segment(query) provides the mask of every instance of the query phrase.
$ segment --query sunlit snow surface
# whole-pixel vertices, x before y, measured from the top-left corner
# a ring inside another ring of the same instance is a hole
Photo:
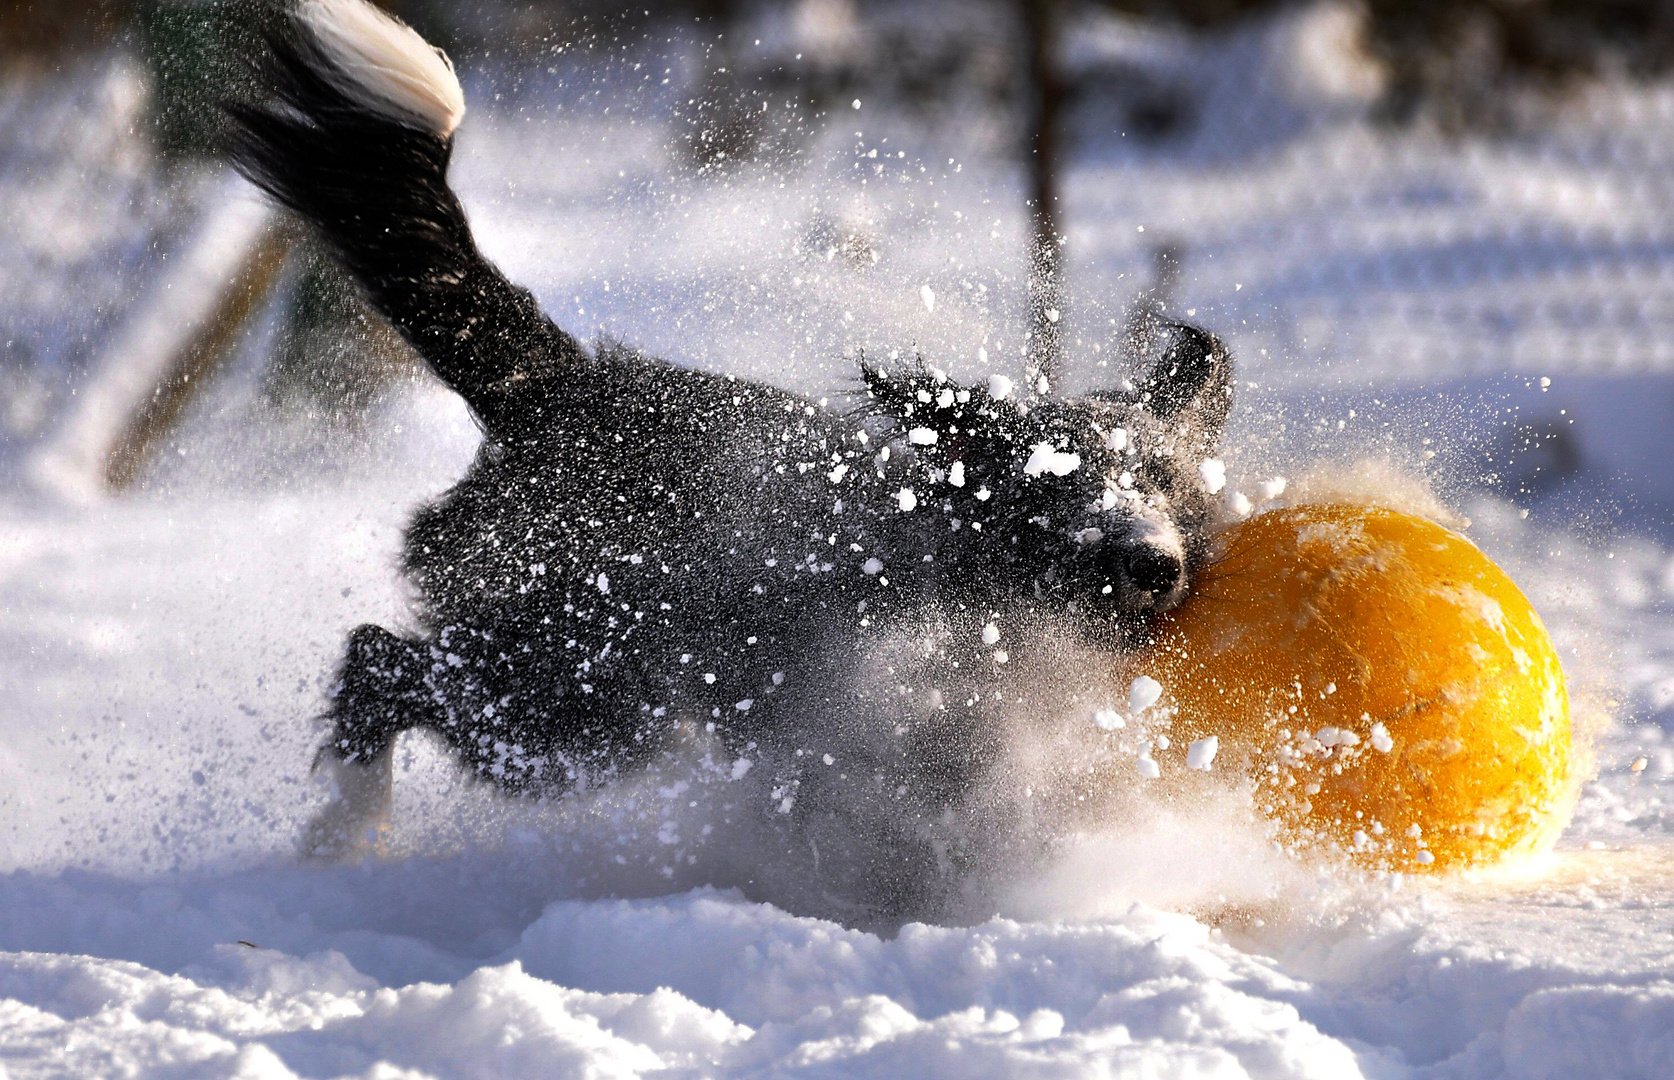
[[[299,826],[326,796],[308,776],[324,690],[346,631],[363,620],[402,626],[406,596],[393,570],[404,517],[464,468],[476,436],[456,401],[426,385],[393,396],[359,436],[328,438],[259,418],[249,369],[235,372],[199,405],[149,491],[83,508],[11,483],[0,500],[0,942],[0,1060],[7,1076],[664,1076],[1663,1077],[1674,1071],[1674,836],[1674,574],[1667,470],[1653,454],[1674,411],[1667,156],[1674,90],[1611,91],[1540,137],[1461,145],[1364,127],[1325,71],[1265,78],[1251,116],[1227,118],[1265,54],[1249,42],[1197,56],[1167,41],[1112,35],[1105,45],[1221,79],[1193,145],[1130,155],[1117,144],[1089,154],[1070,184],[1078,380],[1104,377],[1097,364],[1162,232],[1188,245],[1178,304],[1230,339],[1248,379],[1225,453],[1231,487],[1373,455],[1408,484],[1426,475],[1530,595],[1559,641],[1597,766],[1557,852],[1537,863],[1453,882],[1363,882],[1297,868],[1216,815],[1136,819],[1012,893],[1005,919],[880,937],[712,889],[662,823],[694,823],[659,777],[580,806],[509,805],[461,783],[422,741],[400,751],[393,858],[346,868],[301,864],[291,854]],[[832,393],[843,390],[851,352],[918,345],[968,379],[1016,367],[1018,200],[982,138],[854,112],[825,127],[799,169],[698,180],[668,164],[659,91],[636,89],[635,56],[602,72],[514,88],[477,75],[456,173],[486,249],[576,331],[609,330],[672,357]],[[169,217],[129,210],[136,180],[84,177],[88,143],[48,153],[4,183],[36,194],[32,231],[4,240],[8,333],[39,345],[29,371],[67,383],[144,280],[125,275]],[[1577,424],[1581,471],[1517,505],[1482,495],[1475,478],[1507,456],[1497,439],[1514,406],[1520,419]],[[17,462],[63,399],[14,374],[37,397],[8,413]],[[73,107],[117,125],[129,107],[117,74]],[[876,267],[826,259],[820,244],[850,229],[881,253]],[[907,154],[887,173],[851,166],[886,135]],[[611,114],[576,86],[618,94]]]

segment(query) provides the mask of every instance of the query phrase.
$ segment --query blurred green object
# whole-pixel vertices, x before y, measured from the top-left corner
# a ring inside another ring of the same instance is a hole
[[[225,0],[213,3],[190,0],[158,0],[141,13],[139,24],[141,50],[154,80],[153,114],[157,148],[168,159],[199,157],[213,153],[221,123],[221,103],[250,95],[255,88],[248,64],[263,30],[277,22],[281,8],[261,0]]]

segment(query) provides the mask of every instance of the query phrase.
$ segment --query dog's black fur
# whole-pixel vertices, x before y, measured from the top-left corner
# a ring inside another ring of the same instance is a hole
[[[1197,467],[1214,449],[1231,400],[1230,358],[1216,339],[1181,325],[1161,362],[1132,389],[1069,400],[1032,392],[1014,401],[921,367],[895,372],[862,365],[861,407],[844,413],[768,385],[676,367],[622,347],[582,348],[477,251],[461,205],[446,181],[452,142],[368,110],[342,92],[323,52],[295,25],[271,38],[261,73],[273,99],[232,107],[231,159],[249,178],[316,228],[373,301],[480,420],[486,438],[472,469],[443,499],[419,512],[406,537],[405,568],[421,590],[423,635],[406,638],[369,625],[353,632],[332,706],[329,752],[348,762],[376,759],[403,729],[436,731],[473,771],[510,790],[563,790],[641,764],[698,727],[740,754],[791,722],[775,704],[815,666],[865,654],[881,633],[935,611],[974,686],[997,670],[979,638],[995,611],[1048,616],[1104,649],[1130,649],[1155,613],[1179,601],[1204,556],[1211,504]],[[899,749],[908,770],[950,793],[970,782],[979,738],[930,735]],[[1080,456],[1071,472],[1026,468],[1042,447]]]

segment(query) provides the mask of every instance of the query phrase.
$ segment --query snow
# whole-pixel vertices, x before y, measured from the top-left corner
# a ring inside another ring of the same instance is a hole
[[[1219,747],[1218,736],[1211,735],[1191,742],[1188,746],[1187,767],[1194,770],[1209,771],[1218,752]]]
[[[1080,454],[1071,451],[1060,451],[1050,443],[1042,442],[1032,446],[1030,456],[1023,466],[1024,475],[1036,477],[1049,473],[1055,476],[1066,476],[1078,469],[1081,464]]]
[[[300,957],[232,944],[217,947],[184,975],[168,975],[132,962],[26,952],[6,957],[1,978],[8,988],[31,988],[8,1002],[9,1058],[55,1049],[66,1072],[124,1071],[207,1076],[366,1076],[376,1064],[431,1075],[490,1077],[545,1075],[635,1076],[667,1069],[742,1076],[778,1063],[787,1075],[967,1077],[973,1075],[1124,1075],[1138,1067],[1153,1075],[1290,1075],[1325,1079],[1362,1076],[1352,1050],[1322,1034],[1285,998],[1300,988],[1265,962],[1242,955],[1188,917],[1141,911],[1093,925],[1033,926],[1003,920],[962,931],[917,926],[888,942],[703,890],[667,900],[552,904],[525,930],[504,961],[482,965],[452,984],[420,983],[384,990],[335,951]],[[580,982],[614,988],[595,991],[565,989]]]
[[[1261,53],[1294,25],[1198,47],[1112,22],[1087,41],[1136,63],[1161,59],[1216,86],[1205,115],[1232,113],[1182,150],[1099,150],[1078,165],[1065,198],[1071,286],[1059,326],[1072,338],[1118,313],[1158,234],[1189,238],[1180,296],[1243,362],[1234,430],[1220,453],[1229,486],[1264,503],[1317,490],[1322,459],[1338,490],[1443,498],[1529,594],[1560,645],[1592,767],[1558,850],[1526,863],[1447,880],[1376,879],[1288,862],[1239,814],[1234,761],[1192,774],[1193,800],[1152,802],[1076,843],[973,924],[873,932],[754,901],[715,863],[671,859],[712,820],[675,775],[569,807],[516,804],[462,782],[422,739],[401,744],[389,856],[344,866],[299,861],[294,840],[327,794],[309,773],[314,727],[344,635],[362,621],[405,626],[405,590],[395,572],[400,524],[470,461],[477,434],[454,400],[421,383],[391,396],[351,439],[330,439],[262,417],[248,363],[200,406],[150,490],[80,506],[29,489],[23,466],[65,413],[71,387],[159,276],[154,251],[213,183],[164,190],[131,161],[132,71],[105,57],[90,91],[28,88],[0,180],[10,199],[0,247],[7,339],[29,343],[32,367],[8,351],[0,522],[0,1064],[8,1077],[1206,1076],[1514,1080],[1663,1077],[1674,1054],[1674,562],[1667,481],[1644,466],[1665,445],[1670,384],[1666,172],[1674,90],[1615,86],[1580,98],[1540,136],[1456,142],[1367,125],[1343,102],[1356,83],[1316,52],[1279,84],[1260,82]],[[1004,400],[1016,384],[985,367],[1015,360],[1020,292],[982,311],[960,279],[1009,260],[1023,227],[1002,169],[969,143],[950,148],[967,166],[926,190],[853,182],[814,163],[787,187],[742,171],[719,183],[676,176],[645,116],[604,117],[571,85],[556,118],[527,97],[497,108],[465,69],[473,108],[456,166],[485,249],[584,335],[602,325],[667,355],[828,391],[853,375],[844,350],[911,344]],[[1574,431],[1575,474],[1532,495],[1481,484],[1482,444],[1511,413]],[[1107,745],[1138,787],[1161,770],[1145,750],[1162,691],[1120,716],[1121,684],[1078,704],[1073,723]],[[802,257],[790,239],[827,203],[858,206],[879,262],[855,273]],[[770,767],[745,756],[717,764],[719,787],[754,784]],[[936,215],[956,205],[985,226],[968,236]],[[1389,732],[1371,724],[1360,737],[1389,753]],[[1360,471],[1361,454],[1387,445],[1389,461]],[[1106,378],[1093,360],[1064,379]],[[891,122],[869,101],[867,128]]]
[[[1460,1076],[1565,1076],[1592,1060],[1601,1076],[1637,1076],[1666,1049],[1674,943],[1668,918],[1674,855],[1654,839],[1671,768],[1653,764],[1632,788],[1625,761],[1591,789],[1565,852],[1527,875],[1385,892],[1344,882],[1269,896],[1267,881],[1284,876],[1247,837],[1228,846],[1246,863],[1223,877],[1224,850],[1201,847],[1218,824],[1139,827],[1049,904],[969,927],[910,926],[887,938],[678,881],[670,896],[610,897],[656,887],[627,872],[604,888],[580,888],[555,843],[452,781],[415,747],[397,778],[409,825],[458,830],[401,858],[346,867],[296,864],[288,844],[319,794],[306,780],[308,729],[297,723],[347,626],[399,604],[386,567],[406,495],[326,492],[278,499],[145,498],[72,513],[10,503],[4,536],[7,655],[36,658],[8,671],[7,767],[0,930],[1,1049],[9,1074],[360,1076],[379,1065],[434,1076],[519,1076],[541,1071],[620,1075],[684,1069],[715,1075],[1109,1075],[1408,1076],[1434,1064]],[[1216,894],[1257,896],[1260,921],[1188,913]],[[1145,888],[1183,864],[1202,876],[1172,900]]]
[[[1162,685],[1153,677],[1146,675],[1140,675],[1133,680],[1130,686],[1128,701],[1130,710],[1135,713],[1142,712],[1154,705],[1160,700],[1163,690]]]
[[[1096,726],[1102,731],[1114,731],[1126,727],[1126,720],[1120,713],[1113,709],[1106,708],[1095,711],[1093,718]]]
[[[1212,495],[1217,494],[1225,487],[1227,480],[1225,463],[1218,459],[1212,458],[1205,460],[1199,464],[1198,471],[1207,492]]]

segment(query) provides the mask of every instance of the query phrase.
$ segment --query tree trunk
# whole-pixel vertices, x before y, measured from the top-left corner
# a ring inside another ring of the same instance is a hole
[[[1056,63],[1063,0],[1020,0],[1026,39],[1028,109],[1025,129],[1029,203],[1031,215],[1029,294],[1029,333],[1026,369],[1032,384],[1042,377],[1056,379],[1060,365],[1063,268],[1059,174],[1061,151],[1060,115],[1067,93]]]

